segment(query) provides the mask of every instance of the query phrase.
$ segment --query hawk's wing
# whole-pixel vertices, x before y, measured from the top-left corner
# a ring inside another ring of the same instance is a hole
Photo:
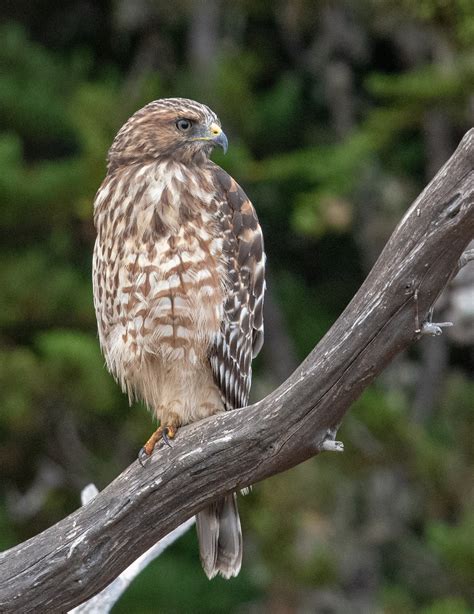
[[[224,171],[218,167],[214,167],[214,174],[220,200],[220,215],[224,241],[223,252],[227,268],[227,284],[224,303],[224,316],[221,326],[221,331],[211,352],[210,360],[214,375],[222,394],[226,409],[233,409],[247,405],[250,390],[252,370],[251,366],[252,358],[257,355],[263,345],[263,302],[265,287],[265,255],[263,249],[263,238],[254,207],[238,184]]]

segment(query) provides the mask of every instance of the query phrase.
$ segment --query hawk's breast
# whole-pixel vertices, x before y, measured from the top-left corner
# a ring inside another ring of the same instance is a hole
[[[94,273],[95,295],[104,297],[96,305],[101,342],[109,367],[118,377],[124,364],[143,359],[148,355],[156,355],[166,359],[195,362],[207,356],[210,346],[221,326],[225,285],[225,271],[214,186],[204,170],[192,172],[182,165],[168,164],[151,164],[147,169],[129,170],[127,194],[122,194],[113,180],[104,183],[96,199],[95,216],[98,234],[94,257]]]

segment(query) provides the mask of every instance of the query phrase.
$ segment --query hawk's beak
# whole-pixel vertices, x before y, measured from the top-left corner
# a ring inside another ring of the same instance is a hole
[[[216,123],[212,123],[209,129],[210,133],[210,139],[215,145],[220,146],[223,150],[225,155],[228,148],[228,140],[225,134],[220,127]]]

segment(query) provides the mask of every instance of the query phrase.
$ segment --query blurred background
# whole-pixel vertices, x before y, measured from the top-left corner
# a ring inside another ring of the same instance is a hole
[[[404,211],[453,151],[474,118],[474,4],[469,0],[252,1],[64,0],[3,0],[0,33],[0,204],[1,208],[0,299],[0,548],[7,548],[36,534],[79,507],[81,488],[93,481],[100,490],[133,461],[152,428],[151,418],[141,406],[130,407],[105,369],[97,338],[90,276],[93,244],[92,201],[105,172],[105,155],[118,128],[137,109],[156,97],[185,96],[207,103],[218,113],[231,143],[227,157],[213,157],[240,182],[256,206],[264,230],[269,266],[265,346],[256,363],[253,398],[260,398],[282,382],[334,322],[365,277]],[[435,318],[456,323],[439,338],[425,339],[395,361],[352,407],[337,437],[345,442],[345,454],[326,454],[255,486],[251,495],[239,499],[246,547],[243,569],[237,580],[208,582],[200,568],[194,529],[140,575],[113,611],[117,613],[379,613],[469,614],[474,608],[474,409],[474,269],[467,267],[441,297]]]

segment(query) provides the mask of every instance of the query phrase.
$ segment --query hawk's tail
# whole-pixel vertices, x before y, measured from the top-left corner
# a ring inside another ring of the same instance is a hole
[[[233,576],[237,576],[241,568],[242,554],[242,537],[240,521],[235,494],[231,494],[215,502],[197,514],[196,519],[196,524],[199,543],[201,563],[205,572],[210,580],[219,573],[227,579]]]

